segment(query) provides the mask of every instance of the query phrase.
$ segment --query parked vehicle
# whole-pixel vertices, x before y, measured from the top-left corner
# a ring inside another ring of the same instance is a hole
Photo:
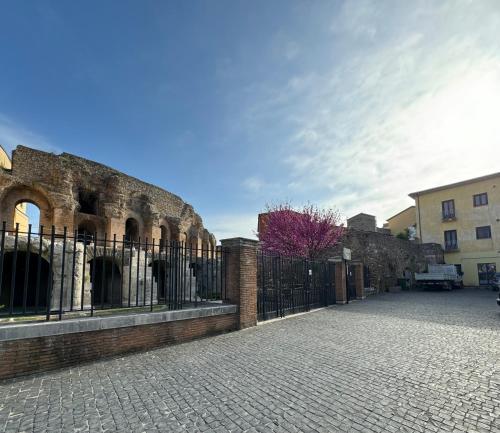
[[[489,280],[487,285],[491,290],[498,291],[500,290],[500,273],[495,273],[490,280]]]
[[[463,287],[463,282],[462,273],[458,271],[454,265],[446,265],[428,265],[428,272],[415,274],[415,278],[417,285],[426,288],[442,288],[447,290],[451,290],[454,288],[458,288]]]

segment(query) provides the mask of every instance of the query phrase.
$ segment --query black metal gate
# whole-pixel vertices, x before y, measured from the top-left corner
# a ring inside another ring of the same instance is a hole
[[[330,305],[335,303],[335,263],[328,261],[316,261],[312,260],[269,255],[259,252],[257,257],[258,265],[258,320],[265,320],[306,311],[311,309]]]
[[[355,277],[354,267],[347,264],[346,265],[346,271],[347,299],[348,301],[357,299],[356,298],[356,294]]]

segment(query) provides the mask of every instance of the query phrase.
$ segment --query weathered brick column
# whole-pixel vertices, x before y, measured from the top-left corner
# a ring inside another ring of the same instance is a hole
[[[337,262],[335,265],[335,282],[336,304],[343,304],[347,303],[347,287],[346,270],[344,262]]]
[[[350,265],[354,267],[354,274],[356,293],[356,299],[360,300],[365,299],[364,289],[364,285],[363,264],[361,263],[354,263]]]
[[[239,306],[239,328],[242,329],[257,325],[257,241],[243,238],[233,238],[220,241],[226,258],[226,288],[228,301]]]

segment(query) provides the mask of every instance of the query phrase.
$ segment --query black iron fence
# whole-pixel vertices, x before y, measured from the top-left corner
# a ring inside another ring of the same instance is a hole
[[[128,309],[148,310],[159,309],[175,310],[210,302],[220,302],[226,299],[226,282],[225,254],[220,247],[212,248],[195,247],[181,242],[167,242],[163,240],[131,239],[103,236],[68,233],[66,229],[62,233],[56,233],[54,226],[47,233],[42,225],[37,233],[32,232],[30,224],[27,232],[20,231],[18,224],[15,230],[7,230],[4,222],[0,230],[0,318],[20,316],[42,316],[47,320],[54,316],[60,318],[67,313],[85,312],[92,316],[95,310]]]
[[[310,310],[311,309],[330,305],[335,303],[335,262],[327,261],[318,261],[296,258],[287,258],[279,256],[268,255],[259,251],[257,259],[258,309],[258,320],[265,320]]]

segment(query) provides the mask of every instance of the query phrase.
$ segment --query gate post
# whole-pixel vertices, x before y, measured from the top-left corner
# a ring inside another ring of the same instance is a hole
[[[344,262],[340,261],[335,263],[335,282],[336,304],[343,304],[347,303],[347,287],[346,268]]]
[[[227,300],[239,306],[239,330],[257,325],[257,248],[258,242],[254,240],[242,238],[231,238],[221,240],[222,249],[226,263],[226,292]]]
[[[356,299],[361,300],[366,298],[365,294],[364,293],[364,281],[363,264],[361,263],[352,263],[354,264],[350,265],[354,267],[354,275],[356,294]]]

